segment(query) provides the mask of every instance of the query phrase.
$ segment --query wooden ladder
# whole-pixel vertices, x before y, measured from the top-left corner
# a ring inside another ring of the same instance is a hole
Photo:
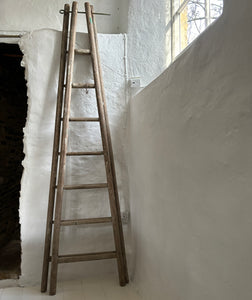
[[[55,129],[51,173],[47,219],[45,241],[43,266],[41,288],[41,292],[45,292],[47,287],[49,268],[49,263],[51,262],[49,295],[56,294],[58,263],[65,263],[115,258],[117,261],[120,285],[123,286],[128,283],[128,274],[121,218],[114,162],[110,132],[109,128],[102,75],[98,48],[96,26],[94,16],[93,8],[89,3],[85,3],[85,12],[89,39],[90,49],[75,49],[77,13],[78,15],[77,2],[73,2],[71,12],[69,4],[65,4],[64,11],[59,78],[55,124]],[[113,231],[115,246],[115,250],[111,251],[80,254],[59,255],[59,246],[60,230],[61,226],[88,224],[94,224],[96,223],[111,223],[113,227]],[[69,220],[61,220],[63,191],[65,190],[86,189],[98,189],[101,188],[108,188],[111,217],[92,218]],[[103,155],[105,164],[107,183],[68,185],[64,185],[64,179],[66,160],[66,156],[71,156],[73,155]],[[99,122],[100,127],[103,151],[91,152],[67,152],[68,130],[69,122]],[[70,114],[71,92],[72,88],[83,88],[87,89],[94,88],[96,96],[98,112],[98,118],[70,118]],[[72,82],[74,59],[74,55],[90,55],[92,64],[94,80],[94,84],[77,84]],[[71,16],[69,43],[68,40],[68,33],[70,14]]]

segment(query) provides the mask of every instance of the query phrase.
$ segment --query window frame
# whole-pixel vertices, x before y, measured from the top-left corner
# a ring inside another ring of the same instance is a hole
[[[170,7],[171,25],[170,30],[171,28],[171,50],[170,48],[171,54],[171,62],[173,62],[176,57],[190,44],[193,40],[190,42],[188,41],[186,46],[182,48],[181,35],[181,15],[191,0],[170,0]],[[221,14],[217,17],[211,16],[211,4],[212,0],[204,0],[205,4],[204,11],[205,9],[205,17],[202,18],[202,20],[205,19],[205,26],[202,32],[210,25],[213,21],[221,16]],[[222,9],[222,13],[224,4],[223,2]],[[188,23],[188,18],[187,21]],[[200,32],[199,35],[201,34]]]

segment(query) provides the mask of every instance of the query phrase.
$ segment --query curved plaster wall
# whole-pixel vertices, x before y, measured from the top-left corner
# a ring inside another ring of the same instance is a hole
[[[145,299],[216,300],[248,300],[252,298],[251,272],[252,268],[252,242],[251,238],[252,224],[252,191],[251,187],[252,167],[251,151],[252,147],[252,111],[251,107],[252,91],[251,79],[252,75],[252,37],[250,33],[252,25],[251,13],[252,5],[250,0],[239,1],[231,0],[226,2],[223,16],[203,33],[166,71],[135,97],[131,100],[129,122],[129,158],[130,192],[135,258],[134,283]]]

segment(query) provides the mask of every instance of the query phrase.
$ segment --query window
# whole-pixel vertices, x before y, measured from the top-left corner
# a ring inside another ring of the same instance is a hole
[[[172,17],[171,32],[172,39],[171,46],[171,52],[172,60],[186,47],[202,32],[215,20],[222,14],[223,8],[223,0],[171,0],[173,19]]]

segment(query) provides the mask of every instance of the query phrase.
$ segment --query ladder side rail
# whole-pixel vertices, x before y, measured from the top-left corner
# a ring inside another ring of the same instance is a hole
[[[100,121],[100,127],[103,147],[104,149],[104,157],[106,173],[107,177],[110,206],[112,218],[113,227],[115,244],[117,256],[118,272],[119,273],[120,285],[124,286],[127,282],[124,273],[125,270],[121,244],[120,231],[117,224],[118,217],[117,214],[117,210],[115,204],[115,197],[111,166],[109,152],[107,137],[107,129],[104,114],[103,104],[101,90],[99,71],[97,61],[96,47],[94,35],[93,21],[92,17],[91,8],[88,2],[85,2],[85,8],[86,16],[91,52],[91,57],[93,69],[95,83],[95,87],[97,102],[98,110]]]
[[[58,262],[59,241],[60,229],[60,225],[62,209],[62,203],[63,191],[65,168],[68,136],[69,118],[71,97],[72,83],[73,72],[74,56],[74,51],[76,35],[77,9],[77,3],[75,0],[72,5],[71,25],[68,56],[67,65],[66,85],[63,118],[62,134],[61,143],[59,171],[58,178],[57,191],[56,202],[55,215],[53,236],[52,255],[51,265],[50,288],[49,295],[55,295],[56,291],[57,278]]]
[[[64,13],[62,35],[61,50],[60,63],[58,84],[57,101],[55,120],[55,125],[52,160],[51,167],[51,175],[50,182],[49,195],[47,217],[46,226],[45,241],[44,252],[43,265],[41,285],[41,292],[46,292],[47,288],[48,274],[50,253],[52,230],[52,224],[54,208],[55,190],[56,181],[57,175],[58,159],[58,155],[60,139],[60,129],[62,109],[63,103],[64,85],[65,75],[66,59],[67,43],[67,39],[69,23],[69,14],[70,8],[69,4],[65,4],[64,9]]]
[[[118,190],[114,160],[114,159],[111,136],[110,131],[109,125],[107,108],[105,95],[105,91],[102,76],[102,72],[98,45],[97,30],[96,23],[93,12],[93,6],[91,6],[91,10],[93,19],[93,25],[95,42],[97,51],[96,52],[97,56],[97,60],[99,72],[102,98],[104,111],[105,122],[107,130],[107,137],[109,153],[111,166],[112,175],[114,187],[115,195],[115,202],[117,213],[118,225],[120,233],[121,245],[123,258],[124,262],[125,276],[125,280],[128,284],[129,280],[128,276],[127,263],[125,249],[124,237],[121,218],[120,206]]]

